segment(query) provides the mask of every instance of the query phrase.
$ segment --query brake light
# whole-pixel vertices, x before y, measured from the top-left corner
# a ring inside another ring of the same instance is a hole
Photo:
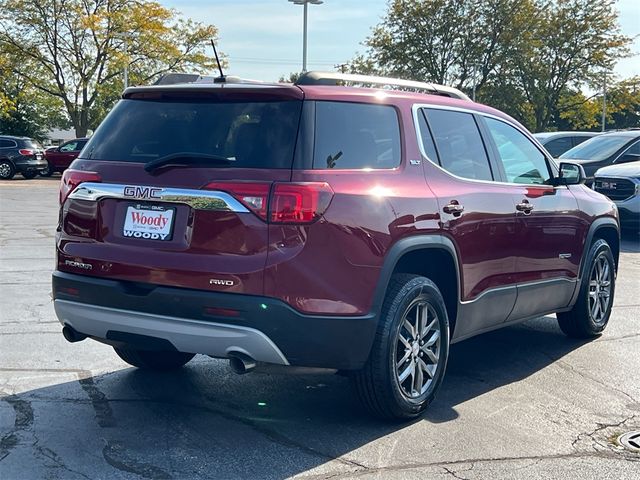
[[[261,182],[211,182],[204,187],[205,189],[226,191],[230,194],[263,220],[270,223],[287,224],[306,224],[315,222],[328,208],[334,193],[330,186],[326,182],[282,183],[276,182],[271,189],[271,183]]]
[[[67,169],[63,173],[60,185],[59,197],[60,205],[62,205],[69,195],[74,190],[82,183],[87,182],[101,182],[101,176],[96,172]]]
[[[203,188],[210,190],[217,190],[224,191],[230,194],[263,220],[267,221],[267,214],[269,194],[271,184],[266,182],[211,182]]]
[[[326,210],[333,196],[333,191],[327,183],[315,182],[307,183],[276,183],[273,192],[270,203],[270,221],[273,223],[291,223],[298,224],[311,223],[317,220]]]
[[[31,149],[19,149],[19,154],[25,156],[33,156],[35,153],[35,151]]]

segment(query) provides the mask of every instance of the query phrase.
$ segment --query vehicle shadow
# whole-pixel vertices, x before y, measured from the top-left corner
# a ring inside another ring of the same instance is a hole
[[[257,373],[241,376],[230,373],[226,362],[201,358],[179,371],[167,373],[150,373],[131,368],[94,377],[77,370],[78,380],[3,397],[0,421],[0,460],[5,479],[17,476],[59,478],[89,477],[102,478],[132,474],[147,478],[285,478],[311,470],[339,457],[339,466],[351,471],[359,465],[349,459],[349,453],[379,438],[413,425],[373,420],[363,411],[348,386],[348,378],[335,375],[269,375]],[[444,423],[457,419],[456,405],[532,375],[584,344],[566,338],[557,328],[553,317],[544,318],[491,333],[452,346],[446,379],[437,398],[424,417],[414,422]],[[6,420],[12,407],[15,420]]]

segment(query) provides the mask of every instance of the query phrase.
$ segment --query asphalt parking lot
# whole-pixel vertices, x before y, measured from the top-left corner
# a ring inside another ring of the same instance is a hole
[[[488,334],[452,346],[447,376],[438,397],[424,418],[408,424],[379,423],[361,411],[345,377],[333,375],[273,375],[254,373],[240,377],[231,373],[226,362],[199,356],[180,372],[165,374],[145,373],[125,365],[109,347],[90,340],[70,345],[62,338],[50,298],[50,279],[54,258],[53,236],[57,217],[57,184],[60,178],[25,180],[19,177],[0,185],[0,479],[72,479],[291,478],[460,478],[563,478],[640,479],[640,454],[626,452],[613,439],[627,430],[640,430],[640,246],[637,235],[624,239],[614,310],[606,334],[590,343],[566,339],[550,316]]]

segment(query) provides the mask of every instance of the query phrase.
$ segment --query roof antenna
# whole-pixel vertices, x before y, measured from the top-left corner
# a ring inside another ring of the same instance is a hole
[[[220,75],[219,77],[214,78],[214,83],[224,83],[226,82],[226,78],[223,72],[221,65],[213,39],[211,39],[211,44],[213,49]]]

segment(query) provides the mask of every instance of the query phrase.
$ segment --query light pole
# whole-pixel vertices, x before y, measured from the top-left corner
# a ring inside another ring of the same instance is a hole
[[[602,112],[601,131],[604,132],[606,131],[606,107],[607,85],[607,73],[605,70],[603,73],[603,95]]]
[[[319,5],[323,3],[323,0],[288,0],[296,5],[303,5],[304,9],[303,30],[303,62],[302,71],[305,72],[307,71],[307,24],[308,8],[308,4]]]

